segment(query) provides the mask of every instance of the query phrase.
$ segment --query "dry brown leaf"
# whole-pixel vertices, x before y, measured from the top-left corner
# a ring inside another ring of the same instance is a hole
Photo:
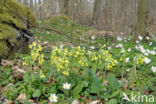
[[[101,101],[97,100],[90,103],[91,104],[99,104],[100,102]]]
[[[74,104],[79,104],[79,101],[77,100],[75,100],[71,103]]]
[[[26,94],[20,94],[16,100],[22,101],[20,100],[26,100]]]
[[[46,41],[42,43],[42,46],[48,45],[49,43],[49,41]]]
[[[21,68],[18,67],[20,66],[14,66],[11,68],[18,72],[23,73],[27,72]]]
[[[128,86],[128,84],[124,84],[123,87],[124,91],[126,91]]]
[[[6,99],[3,104],[13,104],[13,101],[9,100]]]
[[[2,59],[1,64],[3,66],[13,66],[13,61],[11,60],[6,60]]]
[[[32,103],[36,102],[34,100],[30,99],[28,99],[28,102]]]

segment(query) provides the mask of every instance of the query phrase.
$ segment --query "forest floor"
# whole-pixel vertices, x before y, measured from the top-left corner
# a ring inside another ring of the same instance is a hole
[[[26,54],[17,53],[15,59],[8,59],[2,60],[0,68],[0,104],[45,104],[49,103],[60,104],[144,104],[146,103],[151,104],[155,104],[156,88],[156,40],[153,40],[154,34],[150,34],[150,36],[145,37],[147,40],[147,42],[143,42],[143,37],[138,35],[138,39],[135,42],[133,36],[129,35],[125,37],[117,36],[117,37],[107,34],[103,31],[98,31],[90,27],[81,25],[77,23],[74,23],[64,16],[56,16],[51,19],[47,20],[38,20],[36,24],[37,28],[32,29],[33,34],[34,32],[35,41],[29,46],[30,52]]]

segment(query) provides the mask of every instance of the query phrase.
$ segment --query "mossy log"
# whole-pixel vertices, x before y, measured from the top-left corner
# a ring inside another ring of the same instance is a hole
[[[33,40],[32,35],[29,31],[29,29],[33,27],[35,24],[35,19],[33,14],[31,10],[27,7],[13,0],[0,0],[0,59],[2,58],[6,58],[14,56],[14,53],[18,51],[24,51],[24,47]]]

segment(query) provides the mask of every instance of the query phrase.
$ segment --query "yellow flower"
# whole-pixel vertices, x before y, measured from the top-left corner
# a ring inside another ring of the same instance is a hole
[[[69,76],[69,72],[68,71],[64,71],[63,74],[67,76]]]
[[[35,46],[36,46],[36,42],[33,42],[32,45]]]
[[[121,57],[120,60],[121,61],[124,59]]]
[[[104,43],[103,47],[105,48],[106,46]]]
[[[107,56],[110,58],[113,56],[110,54]]]
[[[43,75],[40,75],[40,78],[45,78],[45,75],[41,74]]]
[[[114,63],[117,63],[117,60],[113,60]]]
[[[39,64],[42,64],[44,61],[44,59],[39,59]]]
[[[30,43],[29,48],[32,49],[32,45]]]
[[[42,49],[41,45],[38,45],[38,50],[41,51]]]
[[[102,57],[101,53],[98,57],[101,59]]]
[[[112,68],[112,66],[111,65],[107,65],[107,68],[108,70]]]
[[[76,48],[79,50],[82,48],[79,46]]]
[[[40,78],[45,78],[45,76],[42,72],[41,70],[40,72]]]

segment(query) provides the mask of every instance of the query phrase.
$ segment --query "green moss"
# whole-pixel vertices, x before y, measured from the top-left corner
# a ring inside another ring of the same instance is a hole
[[[14,1],[15,0],[0,0],[0,58],[4,57],[8,57],[13,54],[16,50],[18,46],[18,43],[20,43],[16,38],[16,29],[22,30],[26,30],[34,26],[35,25],[35,21],[33,13],[32,13],[28,7],[26,7],[23,5]]]
[[[1,0],[0,5],[1,3],[0,8],[1,13],[0,16],[0,21],[6,23],[12,24],[12,23],[16,26],[21,29],[27,29],[27,23],[28,23],[30,27],[34,26],[35,22],[34,16],[28,7],[26,7],[23,5],[13,1],[14,0],[8,0],[7,3],[4,3],[5,0]]]
[[[7,42],[5,41],[0,41],[0,58],[2,58],[8,55],[9,49],[7,46]]]

